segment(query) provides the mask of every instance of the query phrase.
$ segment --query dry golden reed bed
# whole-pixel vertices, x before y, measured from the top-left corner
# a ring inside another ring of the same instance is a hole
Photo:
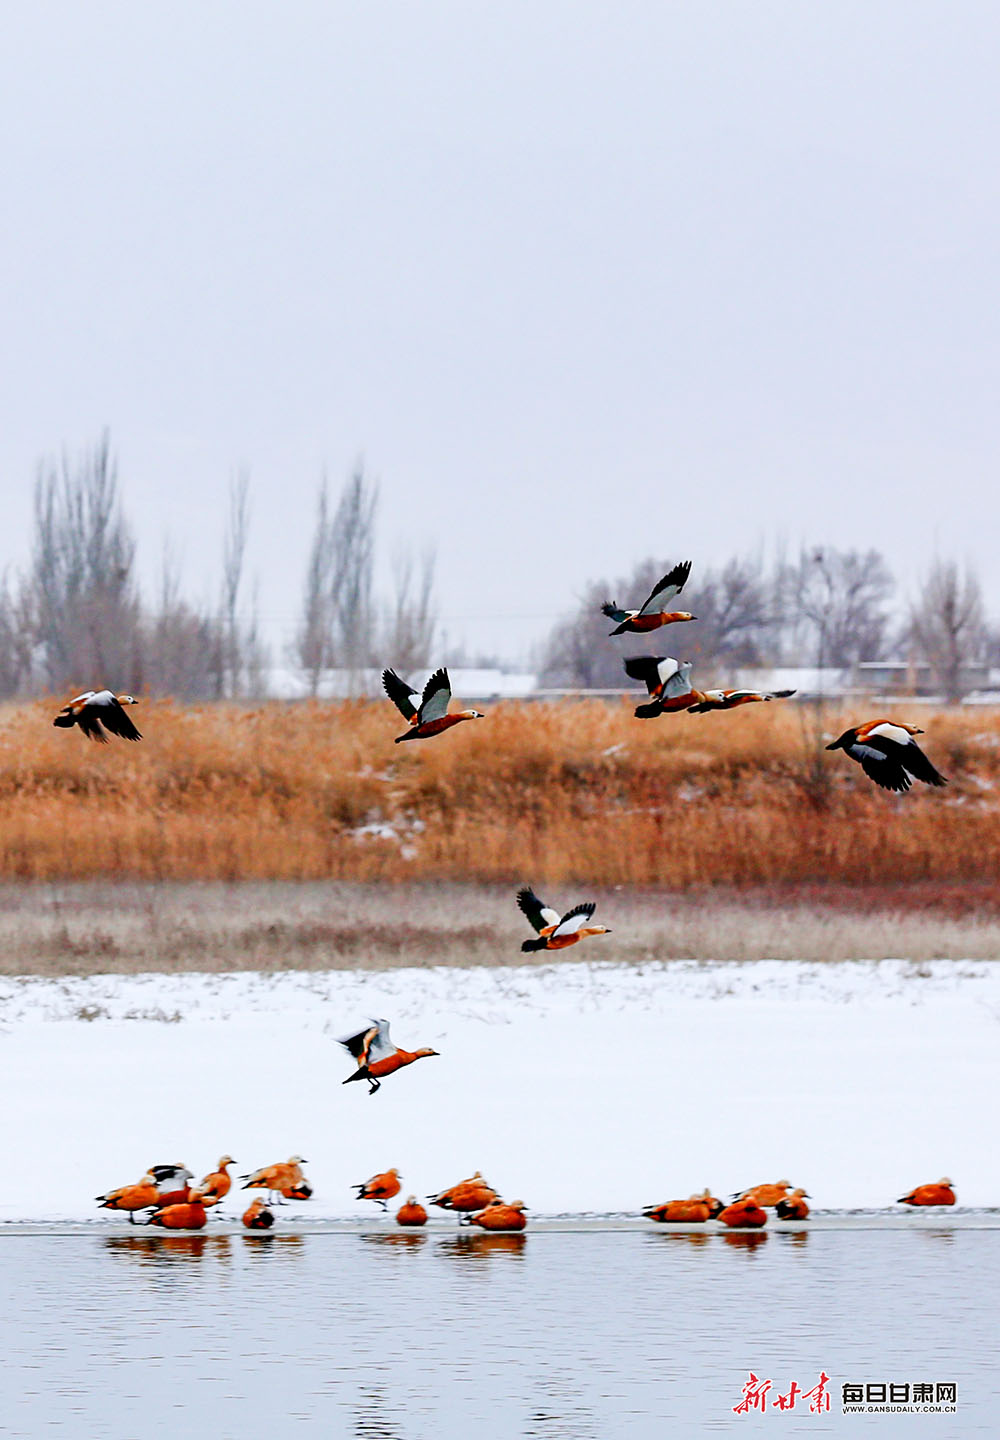
[[[146,738],[100,746],[51,726],[54,704],[7,705],[0,712],[0,878],[11,880],[282,880],[531,882],[537,886],[739,887],[932,882],[947,886],[995,877],[1000,859],[1000,715],[980,709],[953,712],[893,706],[894,715],[926,724],[925,748],[952,783],[942,792],[920,788],[898,799],[878,790],[841,753],[817,756],[821,739],[812,708],[775,704],[718,714],[636,721],[629,702],[503,703],[488,707],[489,715],[432,741],[393,745],[401,726],[386,702],[183,706],[145,702],[133,713]],[[867,714],[854,709],[821,717],[829,738]]]

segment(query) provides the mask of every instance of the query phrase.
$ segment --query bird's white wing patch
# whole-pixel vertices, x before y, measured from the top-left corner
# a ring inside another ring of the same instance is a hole
[[[369,1062],[387,1058],[396,1052],[396,1048],[389,1038],[389,1021],[382,1019],[373,1021],[377,1028],[377,1034],[370,1045],[368,1055]]]
[[[657,667],[657,673],[661,683],[665,683],[678,673],[680,669],[680,662],[676,659],[672,657],[664,657],[659,663]]]
[[[543,906],[540,912],[540,916],[545,927],[554,926],[558,926],[561,918],[559,914],[550,907]]]
[[[553,934],[553,939],[557,936],[564,936],[575,933],[588,923],[593,913],[593,907],[587,907],[574,913],[572,912],[562,919]]]
[[[874,727],[868,732],[868,736],[877,736],[902,745],[910,743],[911,737],[908,731],[890,722],[886,722]]]

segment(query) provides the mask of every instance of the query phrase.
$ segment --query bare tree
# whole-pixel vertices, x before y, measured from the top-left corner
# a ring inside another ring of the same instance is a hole
[[[689,656],[717,665],[751,665],[761,663],[775,625],[773,598],[759,559],[734,557],[720,571],[708,570],[700,582],[685,590],[685,605],[699,619],[687,647]]]
[[[910,634],[920,652],[920,657],[926,660],[946,700],[957,703],[971,687],[967,671],[970,664],[982,658],[986,641],[986,631],[981,587],[975,572],[968,566],[961,569],[955,561],[937,560],[921,586],[917,603],[911,607],[909,621]]]
[[[230,484],[227,524],[223,544],[223,570],[220,650],[218,662],[218,692],[220,696],[235,697],[241,692],[243,679],[238,608],[246,546],[249,530],[249,477],[245,471],[240,471]]]
[[[335,630],[335,651],[340,662],[353,676],[373,658],[375,619],[372,604],[372,577],[374,554],[375,521],[378,495],[377,488],[366,479],[363,466],[358,464],[344,488],[333,520],[331,536],[332,557],[331,597]]]
[[[332,664],[333,637],[332,628],[332,550],[327,478],[323,476],[318,497],[316,522],[307,569],[301,622],[294,646],[295,658],[308,680],[311,695],[316,695],[322,671]]]
[[[549,682],[583,688],[614,688],[622,685],[622,657],[643,648],[695,659],[708,671],[714,665],[758,662],[769,641],[773,623],[772,606],[760,561],[735,557],[719,571],[708,570],[686,586],[680,602],[697,617],[697,623],[683,623],[647,636],[627,636],[628,649],[609,638],[609,623],[599,607],[611,597],[631,608],[642,603],[669,566],[663,559],[645,561],[628,576],[610,585],[605,580],[588,584],[575,614],[560,621],[553,629],[543,655],[542,673]]]
[[[138,688],[142,681],[139,647],[139,606],[133,578],[134,543],[120,510],[116,470],[106,432],[97,445],[71,468],[67,459],[42,465],[35,487],[35,535],[28,583],[44,677],[50,688],[59,689],[70,683],[105,684]]]
[[[33,637],[36,629],[30,592],[22,579],[14,589],[5,575],[0,583],[0,697],[9,698],[28,686],[32,677],[33,659]]]
[[[426,550],[417,567],[410,552],[397,555],[394,566],[395,592],[383,643],[386,655],[391,656],[393,665],[408,670],[426,666],[430,660],[436,623],[433,601],[433,593],[436,562],[433,550]]]
[[[169,547],[164,546],[158,590],[154,607],[147,617],[145,628],[145,671],[150,688],[157,694],[174,696],[184,699],[206,699],[218,694],[218,660],[223,648],[221,621],[216,614],[197,610],[181,597],[179,565]]]
[[[316,522],[306,576],[302,616],[294,647],[295,658],[308,679],[312,694],[317,692],[321,671],[339,665],[348,671],[355,682],[360,671],[374,660],[375,618],[372,595],[377,487],[368,480],[360,463],[345,484],[331,518],[326,478],[320,486]]]
[[[779,578],[781,613],[788,650],[800,661],[807,655],[816,665],[846,667],[866,658],[877,658],[885,640],[889,622],[888,602],[896,584],[880,552],[841,551],[829,547],[802,551],[797,563],[784,566]]]

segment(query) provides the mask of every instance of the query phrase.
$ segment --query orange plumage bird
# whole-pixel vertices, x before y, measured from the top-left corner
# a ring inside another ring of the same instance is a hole
[[[171,1164],[160,1164],[149,1167],[148,1173],[153,1177],[159,1195],[158,1204],[162,1207],[177,1203],[183,1203],[187,1200],[189,1183],[194,1178],[193,1174],[181,1161]]]
[[[526,1229],[525,1204],[521,1201],[505,1202],[497,1198],[489,1203],[483,1210],[470,1216],[470,1223],[490,1231],[520,1231]]]
[[[64,706],[53,720],[53,726],[60,728],[71,728],[76,724],[87,737],[101,743],[108,743],[106,731],[130,741],[141,740],[141,734],[128,716],[124,707],[138,704],[136,698],[128,694],[116,694],[106,688],[99,691],[87,691],[75,697]]]
[[[375,1175],[362,1184],[356,1185],[356,1198],[372,1200],[387,1211],[387,1202],[401,1191],[400,1173],[395,1167],[387,1171]]]
[[[147,1174],[137,1184],[120,1187],[96,1198],[102,1208],[129,1213],[129,1222],[135,1224],[134,1214],[139,1210],[156,1208],[161,1204],[160,1197],[153,1175]]]
[[[778,1201],[775,1206],[776,1217],[785,1220],[805,1220],[811,1211],[807,1203],[807,1192],[800,1188],[796,1188],[787,1197]]]
[[[246,1182],[242,1188],[262,1188],[273,1194],[279,1194],[286,1199],[308,1200],[312,1194],[312,1188],[307,1181],[301,1168],[302,1164],[307,1163],[302,1156],[292,1156],[288,1161],[275,1163],[261,1168],[249,1175],[239,1177]]]
[[[916,1187],[907,1194],[900,1198],[898,1202],[914,1206],[948,1206],[956,1204],[956,1197],[952,1181],[946,1177],[935,1183],[924,1184]]]
[[[576,905],[568,911],[563,916],[543,903],[530,887],[523,887],[517,893],[517,905],[537,933],[538,938],[524,941],[521,946],[522,953],[566,948],[587,937],[611,933],[607,927],[586,924],[592,917],[596,907],[592,902]]]
[[[683,711],[704,700],[703,692],[693,688],[690,681],[693,665],[692,661],[680,661],[670,656],[637,656],[624,659],[624,669],[629,676],[644,683],[651,698],[648,702],[637,706],[634,713],[637,718],[655,718],[663,714]]]
[[[220,1201],[229,1193],[232,1183],[227,1167],[235,1162],[232,1157],[227,1154],[219,1158],[216,1171],[205,1176],[198,1187],[205,1195]]]
[[[432,1203],[440,1208],[458,1213],[461,1221],[473,1212],[483,1209],[494,1200],[499,1198],[498,1194],[483,1178],[478,1170],[474,1175],[435,1195],[428,1197]]]
[[[400,1207],[396,1215],[396,1224],[405,1227],[418,1227],[426,1224],[428,1217],[426,1209],[417,1201],[415,1196],[411,1195]]]
[[[484,717],[481,712],[471,708],[448,714],[452,694],[447,669],[441,667],[428,679],[418,704],[413,704],[419,694],[391,669],[384,670],[382,677],[384,690],[411,727],[406,733],[396,738],[396,743],[417,739],[430,738],[466,720]]]
[[[217,1203],[208,1197],[203,1196],[199,1189],[190,1189],[186,1201],[165,1206],[157,1210],[151,1215],[149,1223],[167,1229],[195,1230],[204,1228],[207,1220],[207,1207]]]
[[[924,733],[920,727],[883,718],[870,721],[847,730],[836,740],[825,747],[829,751],[842,749],[861,765],[866,774],[881,788],[897,793],[909,791],[913,778],[933,787],[942,787],[948,783],[912,737]]]
[[[797,690],[790,689],[765,692],[746,689],[714,689],[701,692],[701,701],[688,707],[687,714],[698,714],[716,710],[729,710],[749,703],[766,702],[793,697]]]
[[[733,1200],[753,1199],[761,1208],[771,1208],[777,1205],[781,1200],[785,1199],[791,1189],[791,1182],[787,1180],[780,1180],[773,1183],[765,1183],[747,1188],[738,1194],[733,1196]]]
[[[753,1198],[737,1200],[718,1213],[717,1219],[725,1225],[733,1227],[759,1227],[764,1225],[767,1218],[766,1213]]]
[[[671,611],[669,606],[688,580],[692,563],[688,561],[676,565],[657,582],[650,594],[638,610],[621,609],[613,602],[605,602],[601,607],[602,613],[615,622],[616,628],[608,634],[615,636],[627,633],[645,633],[671,623],[690,621],[697,617],[686,611]]]
[[[258,1197],[249,1206],[242,1216],[242,1223],[247,1229],[264,1230],[270,1229],[276,1221],[273,1213],[262,1198]]]
[[[658,1222],[667,1222],[702,1223],[711,1218],[709,1206],[701,1199],[667,1201],[645,1207],[642,1212],[645,1217]]]
[[[374,1094],[379,1088],[383,1078],[422,1058],[436,1056],[440,1053],[430,1047],[424,1047],[411,1052],[399,1048],[390,1040],[389,1023],[386,1019],[375,1019],[368,1028],[353,1035],[343,1038],[340,1042],[356,1060],[357,1068],[342,1084],[365,1079],[369,1084],[369,1094]]]

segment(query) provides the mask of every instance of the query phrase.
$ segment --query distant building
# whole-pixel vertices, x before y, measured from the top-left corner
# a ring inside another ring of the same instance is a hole
[[[859,690],[878,694],[903,695],[931,698],[939,695],[939,685],[934,676],[931,666],[924,662],[881,660],[860,662],[854,668],[854,683]],[[990,688],[990,667],[982,663],[970,663],[963,667],[961,673],[961,687],[966,693]]]

